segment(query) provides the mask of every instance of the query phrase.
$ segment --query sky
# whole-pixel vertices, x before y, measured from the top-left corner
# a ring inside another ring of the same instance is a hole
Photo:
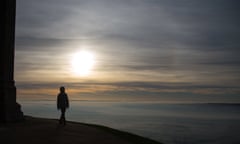
[[[18,99],[39,99],[55,100],[60,85],[65,85],[71,100],[101,100],[140,101],[185,102],[240,102],[240,33],[239,24],[240,2],[235,0],[121,0],[17,0],[15,51],[15,78],[17,89]],[[88,51],[94,56],[94,65],[87,75],[82,76],[73,73],[71,63],[74,55],[80,51]]]

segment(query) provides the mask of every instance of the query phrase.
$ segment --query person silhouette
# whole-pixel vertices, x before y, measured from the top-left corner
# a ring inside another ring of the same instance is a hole
[[[65,87],[61,86],[59,90],[60,90],[60,92],[57,97],[57,109],[60,110],[61,110],[61,115],[59,120],[59,124],[67,125],[66,124],[65,113],[67,108],[69,108],[69,102],[68,97],[66,92],[65,94]]]

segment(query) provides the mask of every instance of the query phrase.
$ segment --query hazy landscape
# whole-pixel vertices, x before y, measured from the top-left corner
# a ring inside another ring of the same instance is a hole
[[[18,0],[16,4],[16,15],[14,77],[5,82],[7,71],[2,74],[4,86],[9,84],[15,82],[17,89],[17,101],[21,104],[24,114],[37,117],[59,119],[60,113],[56,107],[56,97],[59,92],[59,87],[64,86],[69,98],[70,108],[66,113],[66,120],[102,125],[133,133],[168,144],[235,144],[240,143],[238,132],[240,128],[240,74],[240,45],[239,41],[240,35],[239,25],[240,1],[236,0],[111,0],[28,0],[22,1]],[[57,122],[53,120],[51,124]]]
[[[67,113],[67,120],[87,123],[104,125],[110,127],[129,132],[153,139],[168,144],[177,144],[181,143],[190,144],[215,144],[222,143],[220,144],[239,143],[240,139],[238,136],[238,131],[240,128],[239,120],[240,120],[240,104],[172,104],[140,102],[114,102],[80,101],[72,101],[71,107]],[[47,118],[58,118],[59,114],[56,109],[55,101],[22,101],[23,109],[26,115]]]

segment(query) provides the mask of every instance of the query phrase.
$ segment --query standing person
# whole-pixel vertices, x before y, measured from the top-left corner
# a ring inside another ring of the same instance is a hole
[[[60,110],[61,110],[61,116],[59,120],[59,124],[61,124],[66,125],[65,112],[68,107],[69,109],[69,103],[67,94],[65,92],[65,87],[61,86],[60,88],[60,92],[57,97],[57,109]]]

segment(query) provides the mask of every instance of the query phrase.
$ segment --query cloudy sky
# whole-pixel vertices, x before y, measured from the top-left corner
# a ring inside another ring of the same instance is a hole
[[[17,0],[16,36],[15,78],[18,91],[18,99],[55,99],[59,86],[65,85],[72,99],[85,100],[139,100],[180,101],[233,102],[240,101],[240,33],[239,24],[240,2],[235,0],[122,0]],[[71,61],[74,54],[83,50],[92,53],[95,59],[95,63],[89,74],[84,76],[75,75],[71,69]]]

